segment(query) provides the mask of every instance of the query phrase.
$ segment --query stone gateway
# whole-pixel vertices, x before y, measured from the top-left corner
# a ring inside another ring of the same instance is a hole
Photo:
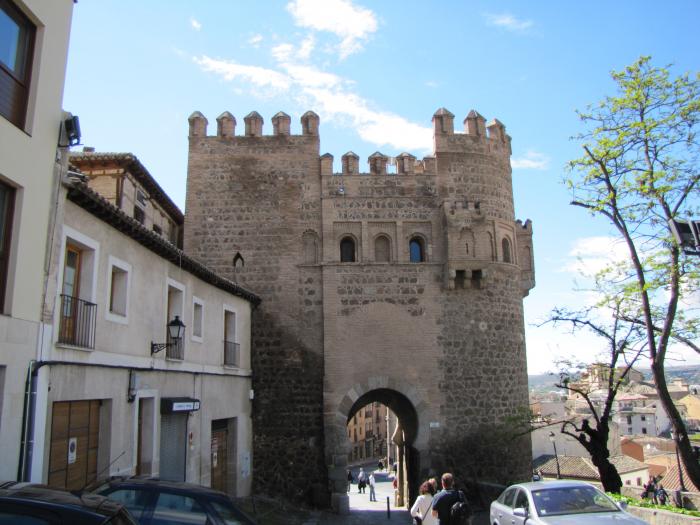
[[[255,111],[245,117],[245,134],[235,135],[236,119],[226,111],[217,118],[217,135],[207,135],[207,119],[197,111],[189,117],[189,149],[184,246],[186,252],[262,297],[262,305],[253,313],[254,474],[257,491],[310,499],[319,504],[331,504],[341,512],[347,505],[345,469],[350,445],[345,428],[349,419],[368,402],[380,401],[398,415],[401,432],[393,438],[402,448],[400,480],[412,496],[419,478],[452,464],[444,444],[470,436],[489,442],[483,432],[518,415],[528,404],[522,299],[534,285],[531,223],[514,220],[509,137],[499,120],[488,122],[474,110],[466,116],[464,133],[454,133],[454,115],[444,108],[433,114],[434,154],[419,160],[407,152],[392,159],[378,152],[369,157],[369,173],[360,173],[358,156],[351,151],[342,156],[342,173],[333,173],[333,156],[319,152],[319,117],[310,111],[301,116],[301,135],[290,134],[290,116],[280,112],[272,118],[273,135],[263,135],[263,118]],[[461,472],[485,479],[526,479],[530,472],[529,437],[489,456],[474,451]]]

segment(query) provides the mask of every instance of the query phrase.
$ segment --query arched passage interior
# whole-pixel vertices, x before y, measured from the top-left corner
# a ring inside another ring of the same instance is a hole
[[[398,466],[397,470],[400,499],[400,505],[405,505],[416,497],[416,492],[419,481],[420,462],[417,450],[413,445],[418,433],[418,415],[411,401],[404,395],[394,390],[386,388],[379,388],[368,392],[359,397],[352,406],[347,416],[347,424],[351,421],[354,416],[367,405],[376,402],[386,405],[397,417],[400,431],[394,441],[398,447]],[[388,437],[391,441],[394,429],[391,429]]]

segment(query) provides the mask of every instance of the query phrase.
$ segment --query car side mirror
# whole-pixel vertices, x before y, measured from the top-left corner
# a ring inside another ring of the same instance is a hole
[[[628,503],[625,501],[619,501],[617,504],[620,509],[624,511],[626,511],[628,507]]]
[[[528,510],[522,507],[518,507],[513,510],[513,514],[518,517],[527,518],[528,516]]]

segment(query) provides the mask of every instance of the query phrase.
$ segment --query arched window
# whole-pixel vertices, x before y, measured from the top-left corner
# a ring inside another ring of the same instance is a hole
[[[233,259],[233,267],[235,268],[244,267],[245,263],[244,259],[243,258],[240,253],[241,252],[237,252]]]
[[[355,262],[355,244],[354,240],[350,237],[344,237],[340,243],[340,258],[341,262]]]
[[[390,243],[389,238],[383,235],[379,235],[375,240],[374,253],[376,262],[390,262],[391,259],[390,254]]]
[[[503,262],[510,263],[512,263],[511,249],[509,240],[507,238],[503,238],[502,241],[502,248]]]
[[[409,243],[410,258],[410,262],[425,262],[425,253],[423,240],[419,237],[412,237]]]

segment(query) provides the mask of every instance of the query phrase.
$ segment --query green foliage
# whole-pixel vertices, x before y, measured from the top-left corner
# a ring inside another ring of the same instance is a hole
[[[626,503],[631,506],[664,510],[680,514],[698,517],[700,517],[700,511],[679,508],[672,505],[661,505],[655,504],[650,500],[640,500],[627,496],[611,493],[606,493],[610,498],[616,501]]]
[[[595,288],[602,294],[598,305],[606,305],[613,301],[622,301],[627,315],[638,320],[644,317],[645,299],[639,295],[646,292],[652,320],[662,323],[668,313],[668,298],[672,286],[680,299],[697,291],[700,284],[700,268],[697,258],[688,258],[681,263],[676,242],[668,226],[668,220],[700,216],[700,150],[697,138],[697,127],[700,117],[700,75],[671,78],[668,68],[652,67],[650,57],[642,57],[633,64],[611,75],[618,88],[617,94],[606,98],[578,114],[587,130],[574,138],[582,142],[585,154],[569,163],[570,175],[565,182],[572,192],[574,204],[585,208],[592,214],[608,217],[631,256],[612,263],[595,275]],[[692,338],[698,335],[698,311],[680,313],[674,321],[675,329],[681,335]]]

